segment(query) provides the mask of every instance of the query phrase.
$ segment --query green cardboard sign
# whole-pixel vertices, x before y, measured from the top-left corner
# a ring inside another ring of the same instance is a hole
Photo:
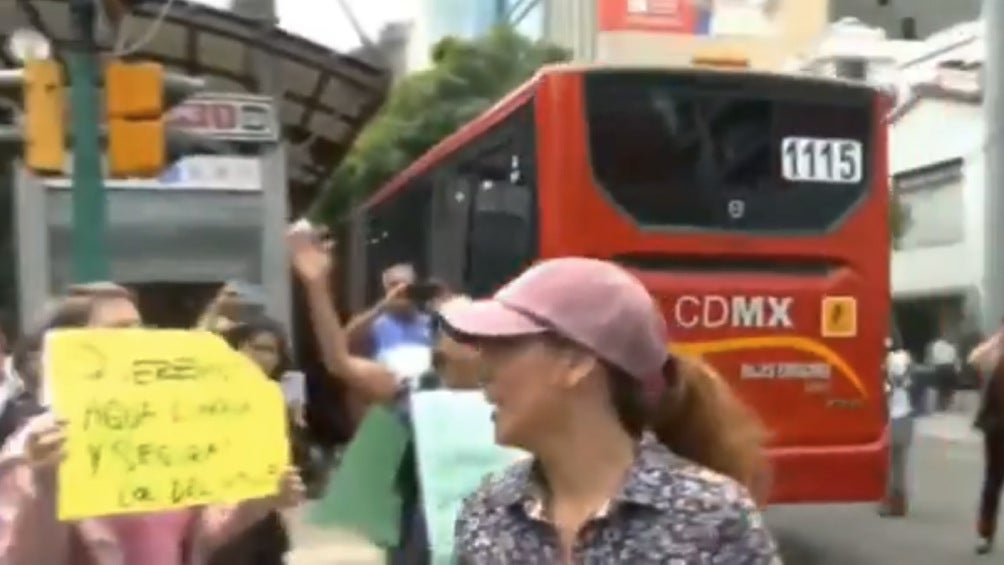
[[[335,527],[355,532],[383,548],[391,548],[400,544],[401,530],[402,499],[397,487],[397,479],[402,460],[410,440],[410,433],[399,417],[387,407],[377,406],[370,409],[344,454],[341,463],[335,471],[324,497],[315,503],[309,515],[310,522],[316,525]]]

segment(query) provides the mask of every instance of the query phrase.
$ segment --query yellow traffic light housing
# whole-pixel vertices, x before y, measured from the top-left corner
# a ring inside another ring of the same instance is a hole
[[[163,66],[153,63],[129,63],[118,61],[110,61],[105,70],[105,98],[108,123],[108,142],[107,147],[109,174],[113,177],[154,177],[160,174],[166,165],[167,158],[164,97],[165,75]]]
[[[23,77],[24,101],[25,163],[28,168],[39,173],[59,174],[63,173],[65,162],[65,101],[64,84],[61,67],[55,60],[32,60],[25,63]]]

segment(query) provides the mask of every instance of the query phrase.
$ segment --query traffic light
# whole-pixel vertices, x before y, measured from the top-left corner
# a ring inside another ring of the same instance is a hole
[[[48,60],[33,60],[26,62],[23,70],[24,108],[24,119],[23,124],[25,140],[24,155],[26,167],[40,173],[60,174],[63,172],[65,163],[65,93],[62,69],[56,61]]]
[[[162,65],[154,63],[129,63],[113,60],[107,64],[105,72],[105,92],[106,112],[108,123],[107,154],[109,177],[154,177],[160,174],[166,166],[167,155],[165,121],[165,74]]]

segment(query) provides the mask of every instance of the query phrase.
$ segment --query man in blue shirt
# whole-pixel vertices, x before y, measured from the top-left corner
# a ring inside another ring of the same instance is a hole
[[[391,267],[383,273],[382,281],[385,297],[371,309],[353,318],[347,326],[348,337],[353,344],[368,352],[369,356],[390,368],[402,379],[415,378],[426,372],[431,365],[432,337],[430,316],[422,310],[421,306],[407,296],[407,286],[414,284],[417,279],[412,265],[400,264]]]

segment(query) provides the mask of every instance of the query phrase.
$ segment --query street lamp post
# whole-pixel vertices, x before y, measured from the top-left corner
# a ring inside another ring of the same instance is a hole
[[[72,203],[72,241],[73,275],[77,283],[108,279],[110,275],[109,259],[107,251],[106,230],[107,216],[100,141],[100,107],[98,99],[98,64],[94,37],[96,13],[95,0],[71,0],[70,7],[74,38],[68,62],[68,71],[71,88],[71,105],[73,140]]]
[[[997,26],[1004,24],[1004,0],[984,0],[982,16],[986,32],[986,58],[983,69],[984,89],[984,122],[986,131],[985,158],[985,186],[986,200],[984,210],[984,279],[985,283],[982,303],[983,331],[995,331],[1000,325],[1001,317],[1004,313],[1004,257],[1001,253],[1001,247],[1004,243],[1004,147],[998,131],[1004,121],[1004,55],[1000,51],[1004,46],[1004,31]]]

